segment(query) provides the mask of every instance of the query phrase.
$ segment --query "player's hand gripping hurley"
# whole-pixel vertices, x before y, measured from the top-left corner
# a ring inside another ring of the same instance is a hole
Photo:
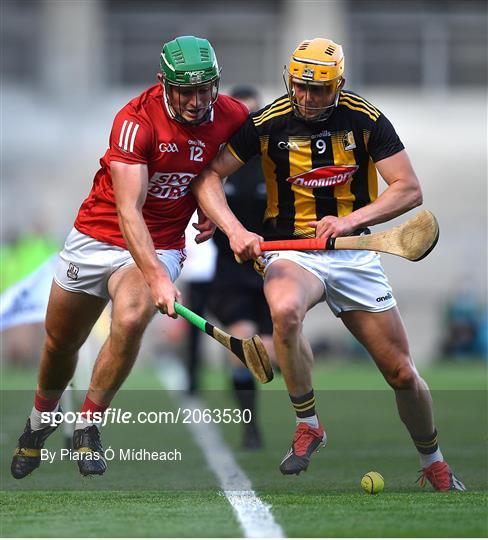
[[[326,239],[320,238],[271,241],[260,242],[261,251],[298,250],[336,250],[340,249],[353,250],[368,250],[382,252],[399,256],[412,261],[419,261],[428,255],[436,245],[439,237],[439,226],[435,217],[430,211],[424,210],[402,224],[387,230],[368,235],[339,237]]]
[[[175,309],[176,313],[184,318],[189,322],[213,338],[236,355],[251,372],[258,381],[264,384],[269,382],[273,379],[274,373],[266,350],[259,336],[256,335],[248,339],[238,339],[226,333],[179,303],[175,302]]]

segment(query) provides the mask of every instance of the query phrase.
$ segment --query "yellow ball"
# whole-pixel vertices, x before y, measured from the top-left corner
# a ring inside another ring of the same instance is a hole
[[[361,486],[366,493],[371,494],[376,494],[382,492],[384,488],[384,480],[381,474],[377,472],[371,471],[362,477]]]

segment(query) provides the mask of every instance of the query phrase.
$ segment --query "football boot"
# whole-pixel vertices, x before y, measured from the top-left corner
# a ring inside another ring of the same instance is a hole
[[[82,429],[75,430],[73,434],[73,451],[78,454],[78,458],[77,462],[80,474],[83,476],[98,475],[103,475],[106,470],[107,466],[104,454],[104,450],[101,442],[99,428],[95,425],[91,425]]]
[[[326,447],[327,438],[324,430],[322,426],[315,428],[304,422],[297,423],[297,425],[292,444],[290,449],[283,459],[280,465],[280,470],[283,475],[294,474],[298,475],[302,471],[306,471],[313,453],[321,444]]]
[[[31,425],[30,418],[28,418],[24,431],[18,440],[18,444],[15,450],[11,465],[11,473],[14,478],[21,479],[28,475],[41,465],[41,451],[47,438],[56,430],[60,422],[53,426],[49,425],[39,430],[32,430]],[[63,412],[60,407],[57,412]]]
[[[443,461],[436,461],[428,467],[422,469],[420,477],[418,479],[420,487],[424,487],[428,479],[434,490],[443,492],[448,491],[467,491],[464,485],[455,475],[450,468],[447,462]]]

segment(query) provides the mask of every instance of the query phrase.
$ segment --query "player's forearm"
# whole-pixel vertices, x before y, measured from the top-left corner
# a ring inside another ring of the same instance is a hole
[[[138,267],[141,271],[147,283],[150,285],[158,280],[168,278],[157,257],[152,239],[140,211],[136,208],[119,208],[118,211],[120,227],[128,248]]]
[[[218,173],[210,169],[205,169],[192,183],[192,189],[199,206],[207,217],[229,238],[233,235],[245,230],[243,226],[228,206],[224,191],[222,185],[222,179]]]
[[[355,211],[349,215],[353,228],[358,228],[386,222],[422,204],[422,192],[418,182],[410,181],[406,182],[400,181],[391,183],[386,190],[373,202]]]

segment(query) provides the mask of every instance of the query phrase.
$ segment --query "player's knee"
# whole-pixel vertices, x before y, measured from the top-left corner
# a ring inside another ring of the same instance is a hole
[[[389,385],[395,390],[411,390],[416,388],[418,383],[418,374],[414,367],[410,363],[397,367],[385,375],[385,377]]]
[[[290,301],[284,301],[275,306],[273,306],[271,310],[274,332],[285,338],[290,335],[296,334],[297,332],[301,331],[303,318],[301,314],[300,306],[296,302]]]
[[[126,309],[122,310],[113,316],[112,325],[124,334],[133,336],[142,335],[154,314],[154,306],[141,302],[131,306]]]

